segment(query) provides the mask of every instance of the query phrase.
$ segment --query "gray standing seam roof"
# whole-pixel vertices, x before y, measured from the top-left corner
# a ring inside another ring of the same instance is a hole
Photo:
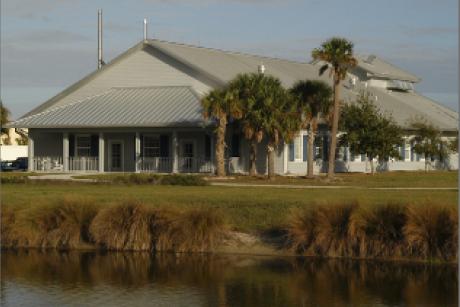
[[[163,86],[161,87],[124,88],[113,88],[101,94],[71,104],[49,109],[43,112],[23,118],[11,124],[10,127],[46,128],[72,127],[76,128],[97,127],[134,127],[189,126],[203,126],[202,110],[199,97],[190,87],[182,86]]]
[[[24,117],[8,125],[12,127],[26,128],[53,127],[120,127],[143,126],[147,127],[170,126],[196,126],[203,123],[199,96],[190,88],[185,86],[130,88],[114,88],[109,85],[92,89],[93,95],[88,98],[59,107],[54,105],[71,92],[78,91],[82,84],[89,83],[97,74],[102,74],[112,65],[140,48],[153,48],[180,62],[198,72],[214,79],[220,84],[224,84],[240,73],[257,72],[257,66],[263,63],[266,68],[266,74],[279,78],[285,87],[291,87],[297,80],[320,79],[331,85],[331,80],[326,74],[318,76],[318,65],[240,53],[187,45],[157,40],[149,40],[135,46],[109,63],[105,67],[73,85]],[[387,92],[376,88],[367,88],[377,95],[376,103],[383,112],[392,114],[399,125],[408,129],[408,121],[415,116],[425,117],[442,130],[450,131],[458,129],[458,113],[416,93]],[[383,76],[415,82],[420,81],[417,77],[377,58],[373,58],[370,64],[365,62],[363,57],[359,57],[359,66],[376,76]],[[343,87],[343,99],[356,97],[355,91]],[[95,92],[101,94],[94,96]]]

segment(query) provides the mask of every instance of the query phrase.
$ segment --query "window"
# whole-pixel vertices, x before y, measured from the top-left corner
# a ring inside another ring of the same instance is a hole
[[[91,156],[91,137],[88,135],[82,135],[76,137],[76,156],[81,157],[87,157]]]
[[[211,150],[212,152],[211,143],[211,136],[206,134],[205,137],[205,158],[206,160],[210,160],[211,158]]]
[[[240,157],[240,135],[238,134],[234,134],[232,135],[231,146],[231,156],[234,157]]]
[[[144,136],[144,141],[143,156],[146,157],[160,157],[160,141],[159,137],[155,136]]]

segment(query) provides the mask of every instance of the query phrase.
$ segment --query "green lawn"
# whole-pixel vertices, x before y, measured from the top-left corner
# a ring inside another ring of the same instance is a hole
[[[458,173],[454,171],[410,172],[398,171],[400,172],[392,172],[378,173],[374,175],[361,173],[346,173],[336,174],[336,179],[330,182],[326,180],[324,175],[318,176],[314,179],[309,179],[302,177],[279,176],[270,181],[263,177],[236,176],[234,180],[228,180],[228,182],[240,183],[263,184],[282,184],[324,186],[331,185],[338,186],[377,187],[458,187]]]
[[[61,199],[66,197],[92,200],[101,205],[108,205],[127,200],[138,200],[148,205],[183,208],[194,207],[206,207],[218,210],[226,217],[230,225],[239,230],[248,231],[264,230],[283,225],[291,211],[296,208],[302,208],[310,206],[316,203],[341,203],[351,201],[357,201],[365,205],[372,205],[390,202],[396,202],[406,204],[418,204],[429,203],[457,205],[458,190],[390,190],[344,189],[290,189],[268,188],[202,186],[198,187],[190,186],[163,186],[107,184],[61,183],[47,182],[22,184],[3,184],[1,191],[2,205],[18,208],[43,205],[57,202]],[[438,174],[433,172],[434,176],[442,177],[445,185],[453,186],[457,179],[449,173]],[[437,181],[433,180],[425,186],[431,186]],[[358,175],[353,175],[353,180],[357,180]],[[361,178],[370,178],[360,174]],[[404,181],[398,177],[397,181]]]

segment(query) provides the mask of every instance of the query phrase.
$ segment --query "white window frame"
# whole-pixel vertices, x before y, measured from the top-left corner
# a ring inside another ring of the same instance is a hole
[[[144,158],[157,158],[161,157],[161,148],[160,135],[158,134],[145,134],[141,137],[143,138],[142,154]],[[158,141],[158,148],[159,152],[158,156],[146,156],[145,151],[146,148],[157,148],[155,147],[146,147],[146,137],[156,138]]]
[[[293,141],[294,147],[294,162],[303,162],[303,133],[301,132],[295,137]],[[299,151],[297,151],[297,147],[295,141],[296,140],[298,140],[299,144]],[[296,157],[296,154],[299,153],[299,158]]]
[[[91,157],[91,135],[89,134],[76,134],[75,137],[74,155],[76,157]],[[78,141],[78,139],[81,137],[88,137],[89,139],[89,147],[83,147],[79,146]],[[78,149],[80,148],[88,148],[89,150],[89,154],[86,156],[82,156],[78,155]]]

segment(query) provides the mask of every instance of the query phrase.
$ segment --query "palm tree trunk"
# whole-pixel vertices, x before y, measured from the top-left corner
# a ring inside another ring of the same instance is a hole
[[[226,114],[225,116],[221,116],[217,130],[216,145],[215,150],[217,174],[218,177],[222,177],[226,176],[225,167],[225,137],[226,131],[227,119]]]
[[[335,155],[337,143],[337,136],[339,119],[340,107],[339,90],[340,84],[340,80],[338,75],[334,73],[334,100],[333,117],[333,121],[331,130],[330,143],[329,153],[328,168],[327,178],[331,179],[334,177],[335,159]]]
[[[313,171],[313,165],[314,161],[313,157],[314,153],[314,144],[316,132],[316,118],[314,118],[311,123],[310,126],[308,138],[308,144],[307,161],[308,165],[307,166],[307,177],[309,178],[313,178],[314,176]]]
[[[250,164],[249,175],[251,176],[255,176],[257,175],[256,164],[257,146],[257,143],[255,139],[253,139],[251,140],[250,149]]]
[[[268,178],[270,179],[274,179],[275,174],[274,170],[275,166],[275,147],[272,142],[269,142],[269,143],[267,146],[268,167]]]

